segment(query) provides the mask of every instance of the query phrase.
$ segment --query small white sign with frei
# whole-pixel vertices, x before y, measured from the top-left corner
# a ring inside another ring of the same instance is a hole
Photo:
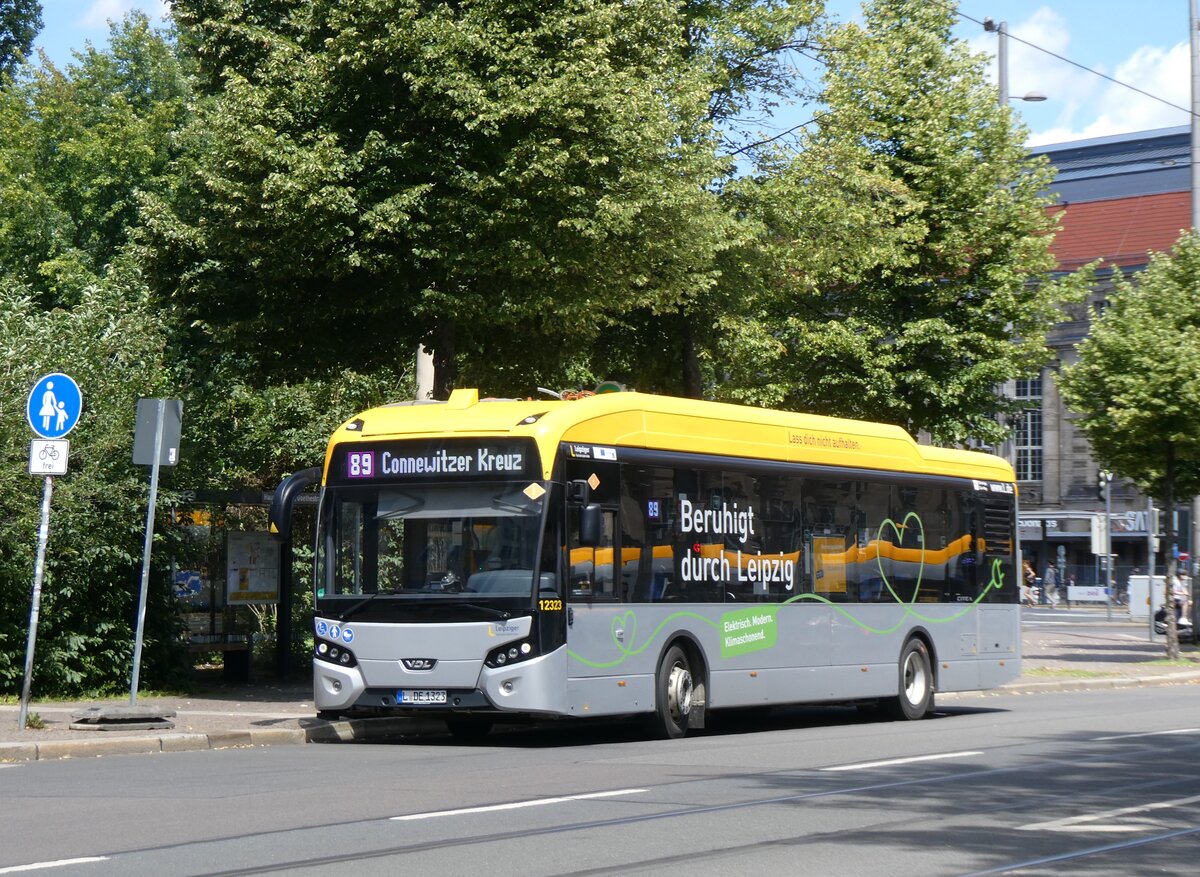
[[[30,447],[29,464],[29,474],[38,476],[53,475],[65,475],[67,471],[69,448],[69,440],[33,440]]]

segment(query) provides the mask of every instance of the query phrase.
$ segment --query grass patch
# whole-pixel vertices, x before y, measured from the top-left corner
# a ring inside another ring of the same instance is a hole
[[[127,687],[123,692],[114,690],[94,690],[82,692],[36,695],[30,697],[30,703],[89,702],[98,702],[129,701],[129,692]],[[189,690],[168,688],[166,689],[138,689],[138,699],[148,699],[189,696],[193,693]],[[20,704],[19,694],[0,694],[0,705],[11,706]]]
[[[1038,678],[1069,678],[1076,679],[1108,677],[1114,675],[1109,672],[1068,668],[1032,668],[1021,675]]]
[[[1171,660],[1164,658],[1146,662],[1148,664],[1155,666],[1165,666],[1172,667],[1193,668],[1200,667],[1200,659],[1193,657],[1182,657],[1177,660]]]
[[[37,712],[29,712],[26,717],[26,728],[33,730],[44,730],[47,726],[45,721]]]

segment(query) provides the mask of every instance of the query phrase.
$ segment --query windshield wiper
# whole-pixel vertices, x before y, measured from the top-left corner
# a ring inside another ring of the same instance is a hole
[[[495,609],[491,607],[473,603],[462,603],[458,605],[477,610],[483,613],[492,615],[494,617],[506,621],[512,616],[508,611]]]
[[[371,594],[352,604],[344,610],[337,616],[339,621],[345,621],[379,597],[387,595],[395,595],[397,591],[391,590],[385,590]]]

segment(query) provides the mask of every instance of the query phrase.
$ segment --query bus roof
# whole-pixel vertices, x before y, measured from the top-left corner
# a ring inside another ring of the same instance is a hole
[[[569,401],[550,399],[509,400],[480,398],[476,389],[453,390],[449,401],[396,403],[368,410],[347,421],[332,436],[326,456],[326,475],[334,446],[344,443],[396,439],[529,437],[537,443],[546,479],[550,477],[558,446],[563,442],[615,447],[631,447],[812,464],[920,473],[1007,482],[1015,480],[1011,465],[1004,459],[985,453],[918,445],[904,429],[893,425],[634,392],[604,393]]]

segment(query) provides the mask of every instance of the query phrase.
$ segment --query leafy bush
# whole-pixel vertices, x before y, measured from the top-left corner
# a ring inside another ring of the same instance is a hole
[[[118,691],[128,685],[131,668],[148,489],[147,470],[132,464],[132,445],[137,398],[168,395],[172,380],[163,360],[167,334],[164,315],[151,305],[149,295],[135,274],[117,268],[102,281],[85,288],[73,309],[40,310],[23,286],[0,286],[0,336],[6,368],[0,378],[0,692],[18,691],[22,680],[43,481],[26,473],[31,433],[24,414],[28,393],[40,376],[59,370],[78,381],[84,398],[83,415],[71,435],[69,474],[55,478],[35,661],[35,691],[43,695]],[[168,552],[159,550],[151,577],[141,678],[148,685],[171,686],[184,666],[165,568]],[[170,492],[163,490],[159,499],[169,503]]]

